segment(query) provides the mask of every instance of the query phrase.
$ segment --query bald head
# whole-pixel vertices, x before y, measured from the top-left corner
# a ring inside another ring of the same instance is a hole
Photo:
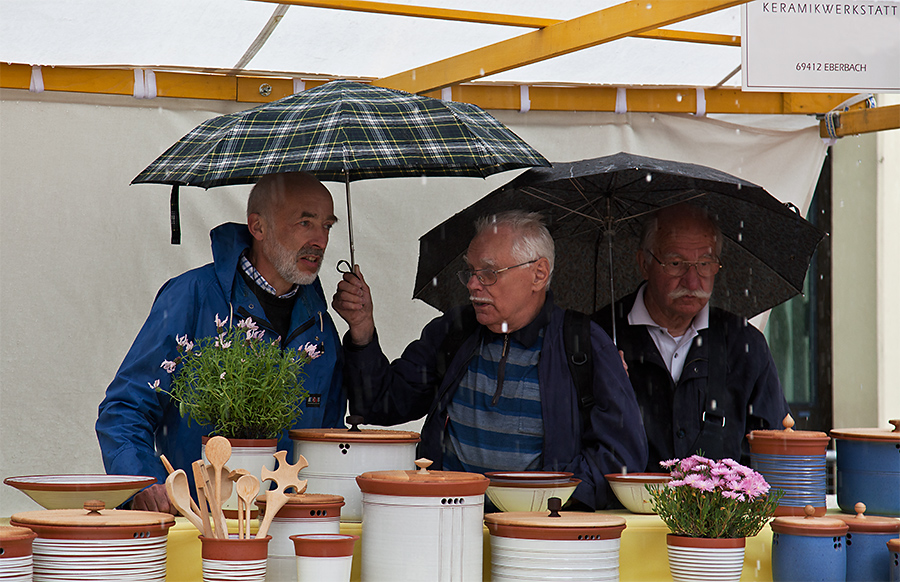
[[[253,187],[249,196],[247,206],[247,216],[258,213],[271,222],[273,209],[277,208],[283,201],[287,191],[327,195],[330,200],[330,194],[326,187],[315,177],[305,172],[271,174],[262,177]]]

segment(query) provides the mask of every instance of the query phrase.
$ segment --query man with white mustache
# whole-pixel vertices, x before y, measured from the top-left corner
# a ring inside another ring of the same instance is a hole
[[[99,409],[96,430],[106,471],[110,474],[154,476],[158,483],[136,494],[130,508],[174,513],[164,486],[167,474],[158,454],[163,453],[176,469],[183,469],[193,482],[191,463],[201,457],[201,438],[212,430],[180,416],[177,403],[150,386],[155,381],[168,391],[172,376],[160,369],[160,362],[177,360],[176,335],[194,339],[216,336],[216,320],[226,320],[229,326],[251,317],[269,342],[278,340],[283,350],[295,350],[311,342],[323,354],[303,370],[304,386],[309,392],[300,421],[293,428],[342,427],[347,400],[341,389],[342,350],[338,333],[327,311],[327,304],[318,276],[331,228],[336,222],[331,194],[314,176],[299,172],[263,176],[252,189],[247,201],[247,224],[225,223],[210,231],[213,262],[170,279],[158,293],[148,317],[109,387]],[[287,431],[283,431],[277,448],[291,452],[293,447]]]
[[[633,388],[641,409],[649,447],[648,472],[660,471],[659,461],[686,457],[699,451],[713,459],[730,458],[749,465],[749,446],[745,435],[756,429],[777,429],[789,411],[769,348],[763,335],[745,319],[708,305],[721,264],[722,233],[704,210],[685,203],[657,210],[645,224],[636,260],[646,282],[615,305],[617,343],[624,356]],[[611,308],[607,305],[594,314],[594,320],[611,333]]]
[[[565,311],[554,304],[549,288],[554,262],[554,242],[539,216],[517,210],[480,219],[465,257],[467,268],[457,274],[470,293],[470,305],[451,310],[430,322],[395,362],[389,362],[380,347],[374,324],[371,293],[358,267],[340,281],[331,305],[350,324],[344,343],[346,361],[344,373],[352,413],[362,415],[369,424],[392,425],[425,417],[418,455],[432,460],[436,469],[472,472],[505,471],[568,471],[581,480],[568,507],[593,510],[616,502],[603,475],[644,469],[647,450],[638,408],[617,351],[605,332],[585,317],[584,353],[590,348],[592,368],[577,386],[567,361],[566,337]]]

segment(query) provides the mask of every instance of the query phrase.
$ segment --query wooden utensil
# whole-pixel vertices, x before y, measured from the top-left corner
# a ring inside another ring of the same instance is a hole
[[[210,538],[214,537],[210,524],[209,512],[207,508],[208,504],[208,500],[206,492],[206,486],[201,469],[203,465],[202,460],[198,460],[191,464],[192,466],[200,511],[200,516],[203,523],[203,537]]]
[[[219,500],[219,505],[221,505],[222,496],[221,493],[221,484],[222,470],[224,466],[230,459],[232,451],[230,443],[227,438],[219,436],[214,436],[207,441],[205,445],[205,453],[207,460],[213,469],[213,475],[210,476],[214,490],[214,499]]]
[[[207,466],[201,462],[200,466],[200,470],[204,483],[207,500],[209,504],[210,512],[213,522],[215,537],[222,539],[228,539],[228,534],[227,525],[220,501],[214,492],[215,490],[212,485]]]
[[[299,480],[298,475],[300,470],[308,466],[307,460],[300,454],[296,464],[291,465],[286,462],[286,451],[278,451],[274,455],[278,462],[278,467],[274,472],[263,466],[261,474],[264,481],[269,480],[276,482],[276,489],[266,491],[266,509],[264,517],[256,535],[257,539],[264,538],[273,518],[286,503],[288,498],[284,491],[292,486],[298,494],[303,493],[308,485],[306,480]]]
[[[250,539],[251,503],[255,500],[260,488],[260,483],[258,478],[251,474],[241,475],[238,480],[236,486],[238,498],[243,505],[243,509],[239,506],[239,538],[246,539]],[[246,523],[246,533],[244,530],[244,523]]]
[[[179,512],[191,522],[201,533],[204,533],[203,523],[198,515],[192,510],[190,505],[192,500],[190,492],[189,483],[186,474],[182,469],[171,471],[165,482],[166,489],[170,502],[177,508]]]
[[[171,475],[175,470],[164,454],[160,454],[160,459],[166,469],[168,474]],[[200,513],[201,513],[199,507],[189,494],[190,503],[190,507],[194,514],[199,517]]]

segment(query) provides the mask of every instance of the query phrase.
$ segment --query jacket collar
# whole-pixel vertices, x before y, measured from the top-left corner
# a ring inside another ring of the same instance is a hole
[[[246,224],[242,224],[229,222],[219,225],[210,232],[213,259],[216,275],[223,289],[226,293],[233,288],[240,256],[252,243],[252,238]]]
[[[509,334],[509,337],[525,347],[531,347],[537,340],[542,329],[550,323],[551,315],[554,305],[552,292],[548,290],[543,306],[534,319],[524,327]],[[492,341],[503,337],[504,334],[494,333],[484,327],[485,337],[486,341]]]

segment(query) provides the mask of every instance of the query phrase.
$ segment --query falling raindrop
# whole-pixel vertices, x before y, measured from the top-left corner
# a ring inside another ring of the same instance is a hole
[[[421,178],[421,183],[423,186],[427,184],[427,177],[426,175],[422,175]]]
[[[703,338],[699,336],[696,339],[696,345],[699,347],[703,345]]]
[[[753,404],[749,404],[748,407],[748,413],[749,415],[753,415],[753,409],[754,411]]]
[[[645,8],[649,10],[652,9],[652,4],[648,3]]]
[[[677,102],[681,102],[683,99],[683,95],[680,93],[679,92],[676,96],[676,100]]]
[[[717,408],[717,401],[716,399],[712,399],[710,403],[711,408],[714,412]]]
[[[648,173],[645,177],[646,182],[651,182],[653,178],[651,173]]]
[[[735,131],[735,133],[739,135],[741,132],[740,128],[736,128]]]
[[[740,224],[740,228],[743,229],[744,227],[744,222],[742,219],[739,224]]]
[[[480,76],[484,76],[485,74],[485,70],[482,68],[480,68]]]
[[[742,233],[738,233],[737,240],[739,243],[742,242]]]
[[[438,281],[437,277],[434,277],[431,283],[433,287],[437,287],[438,283]]]
[[[653,123],[655,123],[656,119],[655,116],[651,116],[650,118],[650,122]]]
[[[501,326],[501,330],[503,333],[507,333],[508,329],[508,323],[504,321]]]
[[[745,353],[749,353],[749,343],[745,343]]]

